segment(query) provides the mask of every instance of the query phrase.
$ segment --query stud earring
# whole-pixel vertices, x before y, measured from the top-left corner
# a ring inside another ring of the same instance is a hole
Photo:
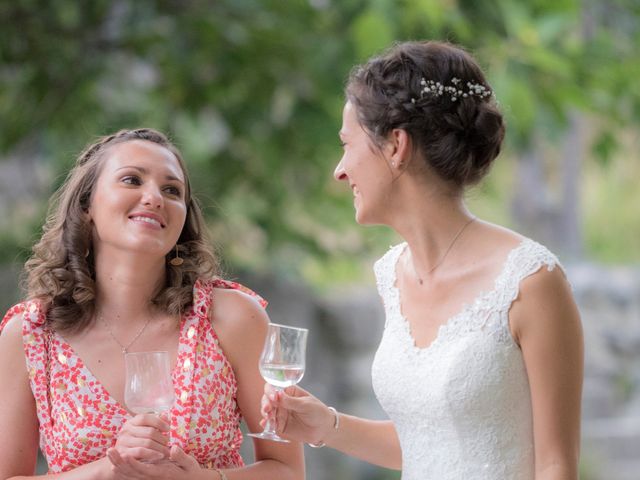
[[[395,167],[395,162],[391,162],[391,166],[394,167]]]
[[[169,263],[173,266],[179,266],[183,264],[184,260],[179,255],[178,249],[176,243],[175,250],[175,257],[170,260]]]

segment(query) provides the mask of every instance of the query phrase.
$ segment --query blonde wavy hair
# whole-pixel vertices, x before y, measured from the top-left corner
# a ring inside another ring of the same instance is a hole
[[[162,146],[174,154],[184,174],[185,180],[185,202],[187,209],[185,223],[176,245],[183,263],[177,267],[168,262],[175,256],[176,247],[167,254],[165,285],[151,301],[162,311],[172,315],[179,315],[193,302],[193,285],[198,278],[209,278],[219,274],[219,265],[209,240],[201,209],[192,194],[188,174],[182,157],[178,149],[161,133],[152,129],[143,128],[133,130],[122,130],[114,134],[103,137],[89,146],[80,154],[62,186],[52,196],[41,239],[33,246],[33,254],[25,264],[24,273],[24,282],[28,298],[39,300],[47,311],[47,322],[54,330],[62,332],[79,332],[88,327],[94,319],[96,289],[92,242],[92,226],[86,215],[94,188],[103,166],[106,151],[114,145],[135,140],[150,141]]]

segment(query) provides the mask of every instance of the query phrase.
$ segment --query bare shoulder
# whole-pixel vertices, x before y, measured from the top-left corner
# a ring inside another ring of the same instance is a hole
[[[10,375],[15,378],[18,372],[23,374],[25,380],[27,377],[27,371],[25,361],[25,355],[23,343],[22,325],[23,319],[22,315],[14,315],[5,325],[0,334],[0,369],[7,372]]]
[[[547,306],[551,309],[559,303],[573,301],[573,297],[570,285],[564,271],[560,265],[556,264],[551,265],[543,264],[537,271],[526,277],[522,281],[520,287],[520,293],[518,300],[531,307],[536,307],[543,310]]]
[[[502,270],[510,253],[524,242],[525,237],[513,231],[501,226],[477,219],[470,227],[469,235],[461,241],[459,245],[461,264],[466,268],[470,266],[474,269],[478,277],[483,279],[485,286],[491,286]]]
[[[256,299],[250,295],[235,289],[214,288],[212,295],[211,322],[222,342],[233,349],[236,344],[244,343],[246,344],[255,341],[261,344],[265,336],[269,319],[264,309]]]
[[[21,315],[15,315],[8,321],[0,333],[0,352],[4,352],[6,349],[22,351],[22,325],[23,319]]]
[[[486,253],[494,252],[498,255],[503,255],[520,245],[524,241],[526,237],[514,231],[503,226],[480,220],[477,220],[477,233],[475,241],[479,246],[481,250],[486,251]]]
[[[268,323],[268,318],[263,307],[260,305],[259,301],[250,295],[239,290],[219,288],[213,288],[212,301],[213,307],[211,311],[211,320],[215,323],[231,321],[231,322],[243,324],[248,327],[265,322]]]
[[[522,280],[517,299],[513,302],[509,316],[513,334],[517,339],[521,339],[529,333],[550,334],[580,329],[580,318],[570,285],[563,269],[558,265],[549,266],[545,264],[538,270]]]

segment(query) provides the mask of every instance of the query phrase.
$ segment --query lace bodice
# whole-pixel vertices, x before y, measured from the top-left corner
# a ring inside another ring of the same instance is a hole
[[[396,286],[396,262],[407,244],[401,244],[391,248],[374,266],[378,288],[384,303],[386,318],[385,329],[372,366],[373,386],[380,403],[394,423],[401,443],[403,460],[403,480],[491,479],[530,480],[534,478],[534,463],[532,417],[529,385],[521,352],[511,335],[508,323],[509,308],[518,295],[520,281],[545,266],[550,270],[559,264],[557,258],[543,246],[526,238],[510,252],[492,290],[481,294],[440,328],[434,341],[426,348],[417,348],[411,335],[409,324],[401,313],[399,292]]]

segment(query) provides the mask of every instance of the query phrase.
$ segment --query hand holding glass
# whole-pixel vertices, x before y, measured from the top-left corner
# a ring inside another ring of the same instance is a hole
[[[307,329],[286,326],[271,323],[269,326],[259,364],[260,372],[265,381],[272,385],[278,390],[297,384],[303,377],[305,369],[306,344],[308,333]],[[249,436],[281,442],[289,442],[277,435],[272,424],[271,418],[269,418],[262,433],[249,433]]]

